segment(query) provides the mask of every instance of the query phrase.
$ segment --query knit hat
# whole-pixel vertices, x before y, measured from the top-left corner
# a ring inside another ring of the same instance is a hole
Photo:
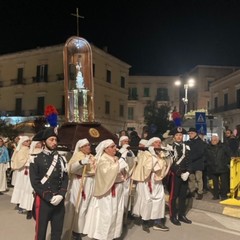
[[[192,127],[190,127],[188,131],[189,132],[193,132],[197,133],[197,132],[196,128]]]

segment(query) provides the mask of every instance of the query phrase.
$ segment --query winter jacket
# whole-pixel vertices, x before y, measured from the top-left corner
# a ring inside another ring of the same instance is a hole
[[[230,150],[227,145],[224,144],[220,142],[216,145],[213,145],[210,143],[207,148],[207,164],[208,172],[211,174],[215,174],[224,173],[229,171],[229,167],[231,158],[231,155]]]
[[[204,168],[204,164],[206,157],[206,150],[205,144],[201,138],[197,136],[193,139],[191,139],[186,142],[186,143],[190,148],[189,159],[190,157],[191,163],[191,168],[193,172],[197,171],[198,170],[202,171]]]

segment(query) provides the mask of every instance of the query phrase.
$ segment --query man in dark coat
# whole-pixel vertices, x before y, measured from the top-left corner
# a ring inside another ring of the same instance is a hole
[[[201,200],[203,197],[203,175],[205,156],[205,145],[203,141],[198,135],[196,128],[192,127],[188,129],[189,139],[186,143],[187,144],[188,144],[190,148],[190,152],[189,157],[191,161],[191,166],[192,172],[190,173],[189,180],[188,182],[191,196],[194,197],[197,188],[197,195],[196,199]]]
[[[213,200],[215,200],[219,199],[219,195],[220,193],[221,200],[225,200],[227,197],[227,193],[229,192],[230,172],[229,166],[231,157],[229,148],[225,144],[221,143],[218,136],[212,136],[211,142],[208,146],[207,151],[207,156],[208,170],[209,174],[213,181]]]
[[[173,136],[174,141],[171,147],[173,153],[172,164],[169,173],[169,199],[170,221],[174,224],[180,226],[182,222],[189,224],[193,222],[186,217],[186,205],[187,195],[188,183],[188,179],[191,169],[190,170],[191,165],[189,157],[189,153],[190,149],[183,141],[183,134],[187,134],[186,130],[181,127],[178,127],[172,130],[168,133]]]
[[[237,157],[238,155],[239,143],[237,139],[233,133],[230,129],[227,129],[225,133],[224,143],[226,143],[226,146],[227,144],[231,152],[231,157]]]
[[[58,139],[57,134],[54,128],[50,127],[42,131],[35,135],[32,141],[43,141],[44,146],[43,151],[36,156],[30,164],[30,178],[31,184],[35,192],[34,206],[33,208],[34,216],[36,221],[35,234],[35,239],[40,240],[45,240],[47,230],[48,222],[51,222],[51,240],[60,240],[62,232],[64,215],[65,213],[64,202],[64,198],[67,190],[68,182],[68,177],[67,173],[66,162],[63,157],[60,156],[56,150],[57,144]]]

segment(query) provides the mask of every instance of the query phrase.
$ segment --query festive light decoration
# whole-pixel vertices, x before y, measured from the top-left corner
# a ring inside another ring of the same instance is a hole
[[[57,125],[57,119],[58,113],[56,109],[53,105],[47,105],[45,109],[44,114],[48,123],[49,123],[51,127],[56,127]]]

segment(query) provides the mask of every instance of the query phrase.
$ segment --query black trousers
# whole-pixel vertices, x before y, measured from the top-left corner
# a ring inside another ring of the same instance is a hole
[[[225,172],[225,173],[212,174],[211,176],[213,181],[213,193],[214,197],[218,198],[220,193],[221,198],[225,198],[227,197],[227,193],[229,193],[230,183],[230,176],[229,172]]]
[[[170,176],[169,182],[170,186],[169,199],[169,203],[170,217],[177,217],[177,215],[181,215],[182,216],[186,214],[186,202],[188,186],[188,181],[183,181],[180,176],[178,176],[172,171],[170,171]]]
[[[35,196],[34,207],[34,215],[36,223],[35,230],[35,240],[45,240],[46,238],[46,234],[49,221],[51,225],[51,240],[60,240],[61,238],[62,231],[63,227],[64,215],[65,214],[64,201],[61,201],[60,205],[55,206],[43,200],[37,195]]]

